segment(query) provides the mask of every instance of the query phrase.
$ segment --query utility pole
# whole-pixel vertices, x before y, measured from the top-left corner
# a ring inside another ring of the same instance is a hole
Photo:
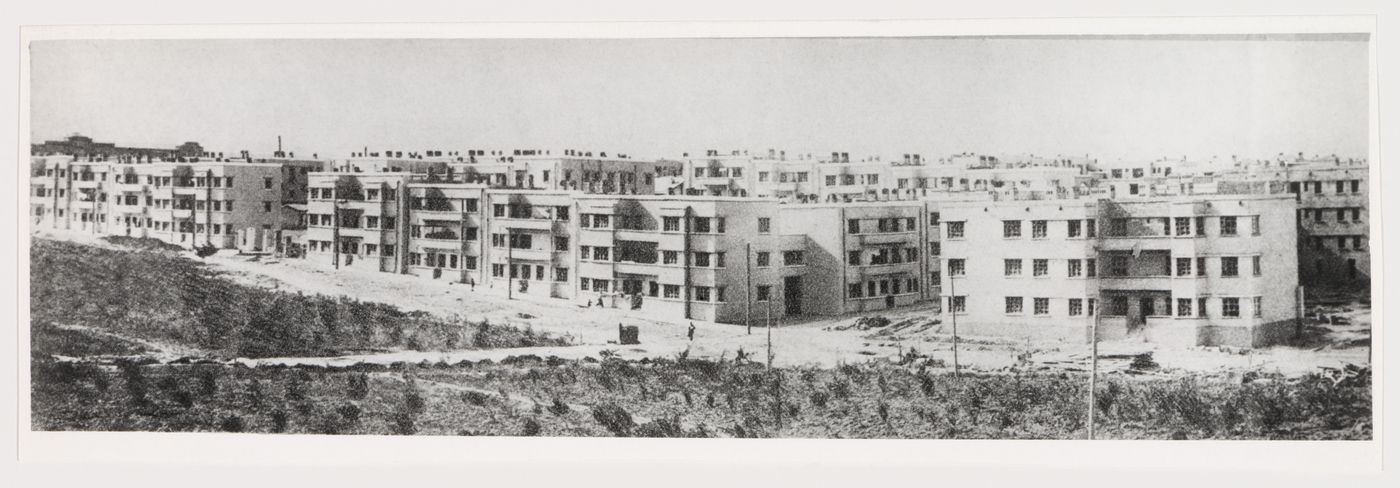
[[[512,261],[513,257],[513,229],[507,227],[506,231],[507,257],[506,269],[507,285],[506,287],[508,300],[513,298],[513,277],[514,266]]]
[[[770,300],[766,302],[765,307],[767,338],[767,368],[771,370],[773,354],[772,349],[772,328],[773,328],[771,308],[772,300],[770,296]]]
[[[1096,310],[1091,325],[1090,333],[1091,347],[1090,379],[1088,395],[1088,416],[1087,439],[1094,440],[1095,426],[1096,393],[1097,373],[1097,346],[1098,342],[1097,331],[1101,311]]]
[[[752,293],[751,264],[752,260],[751,253],[751,243],[746,243],[745,250],[745,274],[746,286],[745,290],[746,306],[745,310],[746,316],[746,333],[751,335],[752,329]]]
[[[954,377],[960,377],[960,368],[958,356],[958,349],[959,343],[956,320],[956,315],[958,311],[955,305],[957,296],[954,277],[950,272],[949,276],[950,290],[949,306],[953,337],[953,343],[952,347],[954,367]]]

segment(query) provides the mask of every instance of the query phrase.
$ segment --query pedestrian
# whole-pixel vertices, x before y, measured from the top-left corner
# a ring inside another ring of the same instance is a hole
[[[689,341],[693,341],[696,329],[692,321],[689,325],[687,333],[688,339]]]
[[[470,286],[471,291],[475,290],[476,281],[475,283],[474,277],[468,277],[468,282]]]
[[[604,307],[604,301],[602,296],[600,295],[598,298],[597,305],[600,309]]]

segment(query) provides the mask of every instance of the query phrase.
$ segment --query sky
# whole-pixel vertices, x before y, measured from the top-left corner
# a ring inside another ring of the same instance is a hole
[[[605,40],[71,40],[31,42],[31,138],[36,142],[79,133],[120,145],[168,147],[195,140],[213,151],[271,153],[280,134],[287,151],[339,158],[359,150],[580,149],[647,157],[678,157],[684,152],[782,149],[790,154],[843,152],[890,157],[913,152],[936,158],[960,152],[1091,156],[1105,160],[1271,156],[1282,152],[1364,157],[1368,154],[1369,45],[1365,40],[1066,39],[980,38],[623,39]]]

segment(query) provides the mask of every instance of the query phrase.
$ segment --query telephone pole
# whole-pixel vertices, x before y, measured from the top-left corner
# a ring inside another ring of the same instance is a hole
[[[959,342],[957,329],[956,316],[958,311],[955,305],[956,301],[956,289],[955,285],[956,281],[950,272],[949,278],[950,290],[949,309],[952,326],[953,342],[952,348],[954,368],[954,377],[960,377],[960,369],[958,355],[958,350]]]
[[[745,250],[745,274],[746,286],[745,290],[746,306],[745,310],[746,316],[746,333],[751,335],[752,329],[752,298],[751,259],[751,243],[746,243]]]

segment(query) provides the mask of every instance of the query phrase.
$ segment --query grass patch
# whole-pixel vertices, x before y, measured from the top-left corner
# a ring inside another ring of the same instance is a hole
[[[567,344],[563,339],[503,325],[443,319],[422,313],[407,313],[391,305],[335,297],[270,290],[235,283],[194,260],[163,252],[123,251],[36,238],[31,247],[31,311],[34,322],[83,325],[142,339],[172,342],[229,357],[326,356],[355,351],[390,349],[439,350],[523,347]]]

